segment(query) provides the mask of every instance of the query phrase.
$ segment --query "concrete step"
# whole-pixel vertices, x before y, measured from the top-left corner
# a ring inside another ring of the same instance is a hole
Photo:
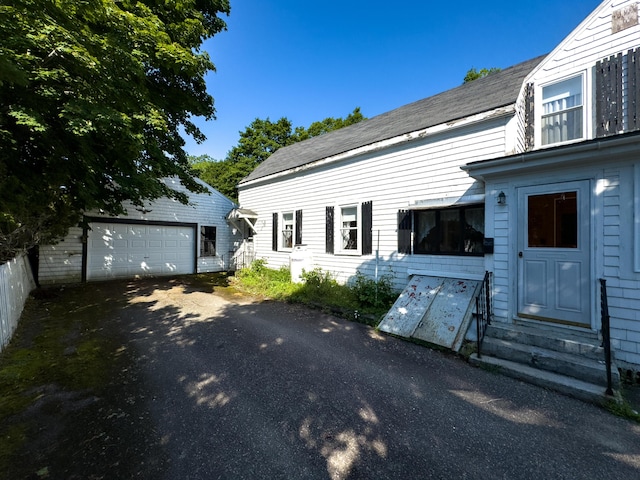
[[[482,346],[482,357],[491,356],[515,362],[544,371],[560,374],[593,384],[605,386],[607,381],[606,368],[604,361],[604,356],[599,360],[577,354],[548,349],[535,345],[529,345],[513,341],[490,337],[485,337]],[[620,378],[618,370],[612,368],[612,383],[614,388],[619,388]]]
[[[484,355],[479,359],[475,353],[468,358],[471,364],[489,369],[496,369],[502,374],[570,396],[584,401],[603,405],[613,401],[620,402],[621,398],[616,390],[613,397],[606,395],[606,387],[579,380],[565,375],[539,369],[513,361]]]
[[[601,345],[601,341],[597,337],[595,333],[587,332],[574,332],[564,329],[560,329],[552,327],[536,328],[524,325],[502,325],[494,323],[488,326],[486,336],[500,339],[539,347],[550,350],[573,354],[596,360],[604,360],[604,350]]]

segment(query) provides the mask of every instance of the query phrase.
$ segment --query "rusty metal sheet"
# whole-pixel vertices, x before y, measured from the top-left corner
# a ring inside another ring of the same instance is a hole
[[[406,337],[410,337],[429,308],[432,301],[442,287],[444,279],[439,277],[432,277],[416,275],[412,277],[408,284],[405,288],[389,311],[378,326],[379,330],[396,335]]]
[[[476,295],[481,281],[476,281],[450,278],[444,280],[437,294],[431,303],[429,308],[413,333],[412,337],[449,348],[455,349],[460,334],[464,335],[470,321]]]

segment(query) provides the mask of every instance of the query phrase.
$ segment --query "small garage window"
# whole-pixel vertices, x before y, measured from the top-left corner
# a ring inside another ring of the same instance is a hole
[[[201,233],[200,256],[215,256],[216,252],[216,226],[201,226]]]

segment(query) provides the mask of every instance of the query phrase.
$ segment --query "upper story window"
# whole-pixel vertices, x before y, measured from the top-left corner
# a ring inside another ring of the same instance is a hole
[[[541,145],[547,145],[554,144],[583,138],[584,133],[583,74],[569,79],[546,86],[542,88]]]

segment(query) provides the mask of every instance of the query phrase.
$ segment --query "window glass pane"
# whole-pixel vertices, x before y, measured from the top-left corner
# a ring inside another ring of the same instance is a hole
[[[216,227],[210,226],[201,226],[201,256],[215,256]]]
[[[558,102],[558,106],[562,104],[562,102],[566,101],[572,104],[563,107],[567,109],[572,106],[577,106],[582,104],[581,98],[582,90],[582,76],[578,76],[570,79],[547,86],[543,88],[543,101],[545,105],[545,113],[552,113],[546,111],[546,105]]]
[[[342,249],[347,250],[357,250],[357,207],[353,207],[343,207],[341,210],[341,227]]]
[[[440,227],[441,235],[440,252],[447,253],[456,253],[460,251],[460,236],[461,232],[460,219],[460,212],[457,208],[450,210],[442,210],[440,213]]]
[[[542,118],[542,144],[544,145],[583,138],[583,108],[579,108],[548,116]]]
[[[293,225],[294,227],[293,218],[293,212],[283,213],[282,218],[283,218],[282,243],[282,248],[292,248],[293,244]]]
[[[538,195],[532,195],[528,197],[528,246],[532,248],[577,248],[578,244],[577,205],[577,191]]]
[[[467,253],[483,253],[484,229],[484,208],[469,208],[464,211],[464,251]]]
[[[582,76],[578,76],[543,88],[542,92],[543,100],[543,114],[541,120],[541,143],[544,145],[583,138]]]
[[[415,242],[414,251],[417,253],[429,253],[438,251],[439,238],[436,225],[436,211],[432,210],[428,211],[415,211]]]

